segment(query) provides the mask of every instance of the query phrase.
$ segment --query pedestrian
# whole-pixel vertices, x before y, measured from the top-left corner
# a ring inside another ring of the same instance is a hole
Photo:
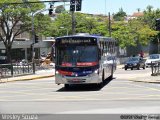
[[[142,57],[143,59],[144,56],[144,52],[141,50],[139,54],[141,58]]]

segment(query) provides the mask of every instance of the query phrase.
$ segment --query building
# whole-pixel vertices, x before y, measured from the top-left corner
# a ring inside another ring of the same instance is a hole
[[[26,32],[23,33],[16,37],[12,44],[12,49],[11,53],[13,62],[22,60],[23,59],[27,59],[25,60],[31,61],[32,59],[32,51],[31,46],[33,42],[32,41],[30,38],[30,34]],[[34,44],[35,52],[35,59],[39,59],[41,54],[44,53],[48,54],[47,53],[51,52],[51,47],[54,42],[54,39],[53,38],[50,40],[43,37],[41,37],[38,43]],[[0,62],[1,60],[3,61],[6,57],[6,52],[5,47],[2,41],[0,41]]]
[[[144,15],[143,12],[135,12],[131,15],[128,15],[125,20],[127,21],[133,19],[137,19],[135,18],[142,17]]]

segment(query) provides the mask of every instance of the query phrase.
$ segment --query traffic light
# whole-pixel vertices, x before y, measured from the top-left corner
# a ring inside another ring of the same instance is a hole
[[[54,5],[50,5],[49,14],[50,15],[52,15],[53,11],[53,10],[52,6]]]
[[[76,11],[81,11],[81,8],[82,0],[76,0]]]
[[[38,43],[39,39],[39,36],[35,34],[35,43]]]
[[[75,11],[75,0],[70,0],[70,11]]]
[[[156,18],[156,22],[155,26],[157,31],[160,31],[160,18],[158,18],[157,20]]]

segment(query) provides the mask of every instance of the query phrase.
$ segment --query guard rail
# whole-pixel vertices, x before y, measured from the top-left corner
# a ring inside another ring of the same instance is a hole
[[[151,62],[151,72],[152,70],[151,76],[155,76],[160,75],[160,61],[153,61],[155,62]]]

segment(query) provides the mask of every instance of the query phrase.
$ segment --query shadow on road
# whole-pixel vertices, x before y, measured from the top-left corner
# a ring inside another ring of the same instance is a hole
[[[101,86],[97,84],[89,84],[77,85],[79,84],[74,85],[70,85],[68,89],[67,89],[64,87],[60,88],[62,89],[57,90],[57,92],[78,92],[93,91],[99,91],[100,90],[107,85],[114,79],[115,79],[114,77],[113,79],[109,80],[111,79],[106,79],[102,85]]]

